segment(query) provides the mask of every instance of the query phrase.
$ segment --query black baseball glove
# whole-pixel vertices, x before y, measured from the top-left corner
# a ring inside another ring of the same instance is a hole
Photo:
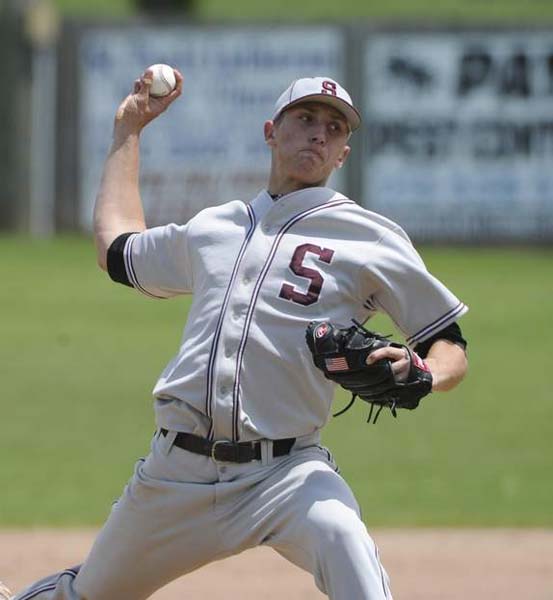
[[[316,365],[328,379],[337,383],[353,394],[351,402],[341,411],[334,416],[342,414],[351,407],[357,396],[372,405],[367,422],[370,422],[375,406],[377,410],[373,423],[375,423],[382,409],[388,406],[395,418],[397,408],[416,409],[422,398],[432,391],[432,376],[427,366],[419,356],[405,345],[393,342],[387,338],[366,329],[355,320],[350,328],[337,328],[329,322],[312,322],[308,325],[306,332],[306,340]],[[385,358],[369,365],[365,364],[367,357],[376,350],[388,346],[403,349],[410,360],[410,368],[407,378],[403,381],[397,381],[392,370],[391,361]]]

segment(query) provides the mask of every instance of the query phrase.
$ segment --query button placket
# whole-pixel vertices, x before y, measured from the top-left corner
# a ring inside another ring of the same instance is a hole
[[[240,265],[230,296],[227,312],[228,317],[223,323],[221,334],[218,344],[219,349],[214,368],[215,378],[213,418],[215,430],[214,437],[232,437],[234,425],[233,421],[234,405],[234,391],[239,344],[243,334],[247,312],[251,302],[253,293],[259,272],[259,265],[264,263],[272,246],[269,236],[265,235],[265,230],[272,231],[271,225],[262,222],[246,250]]]

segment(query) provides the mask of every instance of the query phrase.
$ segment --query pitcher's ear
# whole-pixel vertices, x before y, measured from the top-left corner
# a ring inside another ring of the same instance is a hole
[[[275,128],[273,120],[269,120],[264,123],[264,136],[265,140],[268,145],[271,145],[274,140],[275,136]]]
[[[345,146],[341,154],[336,161],[335,166],[335,168],[339,168],[338,169],[342,168],[345,163],[348,156],[350,154],[351,148],[350,146]]]

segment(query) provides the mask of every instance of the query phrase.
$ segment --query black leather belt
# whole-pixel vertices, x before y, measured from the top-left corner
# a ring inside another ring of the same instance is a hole
[[[232,442],[224,440],[213,441],[188,433],[178,432],[173,443],[178,447],[194,453],[211,457],[214,461],[219,462],[246,463],[255,460],[261,460],[261,444],[259,441],[249,442]],[[272,444],[272,449],[273,457],[278,457],[288,454],[297,438],[285,438],[287,439],[274,440]],[[160,431],[165,438],[169,432],[167,429],[161,428]]]

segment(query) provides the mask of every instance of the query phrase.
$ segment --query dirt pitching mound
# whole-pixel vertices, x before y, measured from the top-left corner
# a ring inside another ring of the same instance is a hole
[[[379,547],[382,561],[390,576],[395,600],[482,600],[492,598],[504,600],[553,600],[553,530],[438,530],[375,530],[371,532]],[[319,600],[326,597],[316,589],[311,576],[290,564],[269,548],[259,548],[208,566],[172,583],[152,596],[156,600],[181,600],[185,598],[207,598],[215,600]],[[79,563],[85,558],[95,536],[95,530],[44,530],[22,531],[10,530],[0,532],[0,578],[16,590],[48,574]]]

